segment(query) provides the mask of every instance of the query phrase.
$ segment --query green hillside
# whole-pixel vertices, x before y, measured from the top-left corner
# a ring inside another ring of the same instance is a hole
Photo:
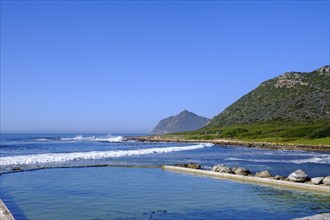
[[[309,122],[321,120],[330,120],[330,79],[329,66],[324,67],[309,73],[293,72],[285,73],[273,79],[266,81],[254,90],[242,97],[209,122],[208,127],[215,127],[236,124],[252,124],[260,122],[269,122],[273,121],[290,122]]]
[[[285,73],[273,79],[264,82],[255,89],[238,100],[212,119],[205,127],[197,131],[182,133],[189,138],[196,139],[207,139],[226,138],[243,140],[288,142],[299,143],[322,144],[330,145],[330,69],[328,65],[311,72],[291,72]]]

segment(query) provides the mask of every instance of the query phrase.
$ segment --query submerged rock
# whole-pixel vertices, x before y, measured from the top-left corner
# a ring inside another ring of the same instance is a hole
[[[330,185],[330,176],[326,176],[328,177],[325,177],[322,181],[324,184],[329,185]]]
[[[252,173],[249,171],[249,170],[242,167],[235,167],[231,170],[235,173],[233,174],[246,176]]]
[[[223,173],[227,173],[232,174],[233,172],[229,167],[223,164],[221,164],[213,166],[212,171],[217,172]]]
[[[190,163],[186,164],[175,164],[175,166],[188,168],[195,169],[201,169],[201,165],[196,163]]]
[[[314,177],[316,178],[312,178],[311,181],[313,184],[317,185],[321,184],[323,179],[325,178],[323,177]]]
[[[265,170],[265,171],[258,172],[254,175],[257,177],[262,178],[266,178],[271,177],[271,175],[269,171]]]
[[[288,178],[290,181],[295,182],[306,182],[308,179],[308,175],[303,171],[299,169],[300,170],[297,170],[289,175]]]

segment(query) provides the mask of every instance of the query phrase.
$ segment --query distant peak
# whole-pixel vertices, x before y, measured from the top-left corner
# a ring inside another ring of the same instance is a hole
[[[157,134],[162,134],[178,132],[189,131],[195,130],[200,128],[206,125],[209,120],[210,119],[204,118],[206,117],[199,116],[194,113],[190,112],[186,110],[184,110],[177,115],[166,118],[161,120],[153,130],[152,133]]]
[[[186,114],[191,115],[197,115],[187,110],[184,110],[177,115],[177,116],[180,115],[188,115]]]

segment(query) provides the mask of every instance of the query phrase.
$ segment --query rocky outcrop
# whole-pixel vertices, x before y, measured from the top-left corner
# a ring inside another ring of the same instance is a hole
[[[254,175],[257,177],[263,178],[267,178],[271,177],[271,175],[269,171],[265,170],[265,171],[258,172]]]
[[[243,176],[247,176],[259,178],[267,178],[271,180],[288,181],[300,183],[304,183],[307,185],[329,185],[330,187],[330,175],[326,177],[315,177],[310,179],[307,174],[303,171],[299,169],[293,172],[286,178],[283,176],[277,175],[273,177],[272,177],[271,173],[267,170],[262,171],[258,172],[253,176],[249,170],[245,168],[241,167],[233,167],[232,169],[224,164],[217,164],[219,165],[215,165],[211,168],[212,172],[216,172],[230,174]],[[177,164],[173,166],[179,167],[195,169],[201,169],[201,165],[200,164],[192,163],[189,163],[185,164]]]
[[[303,171],[299,169],[300,170],[297,170],[289,175],[288,178],[290,181],[295,182],[306,182],[308,179],[308,175]]]
[[[175,166],[188,168],[195,169],[201,169],[201,165],[196,163],[189,163],[185,164],[176,164]]]
[[[191,112],[185,110],[175,116],[171,116],[160,121],[157,125],[153,130],[152,133],[155,134],[165,134],[178,132],[191,131],[196,130],[204,126],[208,123],[209,119],[205,118],[206,117],[199,116]]]
[[[322,184],[329,185],[330,185],[330,176],[325,177],[322,181],[324,183]]]
[[[195,174],[200,175],[212,176],[217,178],[226,179],[237,181],[241,181],[253,183],[257,183],[269,185],[274,186],[286,187],[290,189],[294,189],[301,190],[325,193],[325,195],[329,195],[330,186],[324,185],[325,184],[319,185],[315,185],[310,182],[300,183],[292,182],[285,180],[286,181],[280,180],[276,180],[269,178],[261,178],[250,175],[246,176],[233,174],[223,173],[200,169],[188,169],[183,167],[171,166],[164,165],[162,168],[165,170],[170,170],[182,172],[186,172]]]
[[[323,179],[325,178],[323,177],[314,177],[316,178],[312,178],[311,181],[313,184],[317,185],[321,184]]]
[[[284,74],[283,74],[277,78],[277,81],[274,86],[277,88],[286,87],[286,88],[290,88],[300,86],[307,86],[310,84],[306,82],[301,81],[303,80],[303,79],[302,75],[298,73],[293,72],[289,72]]]
[[[323,67],[322,67],[316,70],[321,74],[324,74],[328,76],[330,75],[330,66],[328,65]]]
[[[252,173],[249,171],[249,170],[242,167],[235,167],[231,169],[233,170],[232,171],[235,173],[233,174],[246,176]]]
[[[24,171],[19,167],[13,167],[12,170],[14,172],[19,172]]]
[[[223,164],[221,164],[213,166],[212,171],[217,172],[224,173],[228,173],[232,174],[233,172],[229,167]]]

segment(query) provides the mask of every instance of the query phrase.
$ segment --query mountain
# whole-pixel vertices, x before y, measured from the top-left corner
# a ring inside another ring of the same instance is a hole
[[[223,112],[213,118],[207,126],[207,128],[241,124],[249,124],[273,122],[290,123],[308,123],[320,121],[325,121],[330,122],[330,67],[328,65],[310,72],[288,72],[270,80],[264,82],[254,90],[242,97],[223,111]]]
[[[204,118],[206,117],[199,116],[191,112],[185,110],[175,116],[171,116],[160,121],[157,125],[153,130],[152,133],[155,134],[165,134],[177,132],[190,131],[198,129],[206,125],[209,120],[210,119]]]
[[[238,100],[227,108],[221,113],[210,120],[206,126],[193,132],[189,132],[184,135],[191,139],[213,139],[226,138],[247,141],[261,141],[276,142],[298,144],[310,144],[326,146],[330,146],[330,67],[328,65],[310,72],[288,72],[265,82],[249,93],[243,96]]]

